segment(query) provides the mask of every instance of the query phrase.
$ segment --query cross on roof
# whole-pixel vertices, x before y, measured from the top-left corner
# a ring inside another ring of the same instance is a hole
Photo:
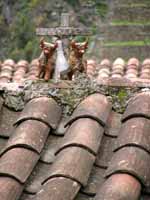
[[[62,13],[61,18],[61,23],[60,27],[52,28],[37,28],[36,30],[36,34],[42,36],[56,36],[62,38],[66,38],[70,36],[82,35],[83,36],[88,36],[92,34],[91,30],[87,28],[79,28],[71,27],[69,24],[69,14],[67,13]]]

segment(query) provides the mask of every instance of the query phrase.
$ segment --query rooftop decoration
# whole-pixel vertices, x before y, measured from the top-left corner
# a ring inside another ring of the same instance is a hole
[[[37,28],[36,33],[38,34],[36,35],[49,36],[56,36],[57,40],[56,39],[55,44],[49,43],[44,41],[43,37],[40,42],[40,47],[42,48],[42,52],[40,57],[39,58],[40,65],[39,66],[39,70],[38,77],[42,77],[41,73],[43,70],[45,74],[43,79],[48,80],[53,77],[57,83],[59,79],[63,78],[67,79],[72,80],[73,74],[77,71],[81,72],[85,71],[86,66],[83,60],[83,55],[88,46],[88,42],[86,41],[82,43],[79,43],[73,40],[70,43],[68,37],[73,37],[77,35],[87,36],[91,35],[91,33],[90,29],[84,28],[78,28],[70,27],[69,22],[69,14],[65,13],[64,12],[61,16],[61,23],[60,27],[52,28]],[[56,49],[57,49],[57,51],[56,62],[53,62],[53,55]],[[69,49],[68,56],[68,60],[65,54],[68,51],[65,49],[65,53],[63,48],[70,48]],[[54,76],[52,74],[54,70]]]

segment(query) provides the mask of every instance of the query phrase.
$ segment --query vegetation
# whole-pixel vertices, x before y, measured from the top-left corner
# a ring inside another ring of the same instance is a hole
[[[117,42],[119,41],[114,42],[110,42],[104,43],[104,46],[107,47],[124,47],[131,46],[129,47],[134,46],[146,46],[144,45],[150,46],[150,39],[148,39],[144,41],[121,41]]]
[[[58,26],[60,21],[59,17],[61,12],[66,12],[70,11],[79,14],[78,21],[83,24],[87,25],[91,24],[92,29],[94,34],[97,30],[95,29],[97,21],[92,20],[95,15],[102,17],[106,14],[107,10],[107,6],[104,0],[98,1],[100,0],[88,0],[88,4],[86,0],[76,0],[78,1],[70,0],[50,0],[52,1],[46,0],[41,1],[39,0],[23,0],[25,1],[19,0],[18,1],[12,0],[0,0],[0,31],[1,33],[0,38],[0,42],[2,47],[0,53],[0,60],[2,60],[9,57],[15,60],[24,59],[30,60],[35,57],[39,55],[39,38],[36,36],[35,31],[36,27],[54,27]],[[82,14],[83,10],[80,10],[81,3],[89,6],[88,10],[85,9],[85,15]]]
[[[115,26],[150,26],[150,21],[124,21],[126,20],[122,21],[115,20],[111,22],[110,25]]]
[[[105,17],[107,12],[108,12],[108,7],[106,1],[102,1],[96,0],[95,3],[96,12],[99,16],[104,18]]]
[[[129,4],[121,4],[121,7],[126,8],[141,8],[141,7],[145,8],[146,6],[146,8],[150,6],[150,2],[148,0],[147,2],[137,3],[132,3],[132,2]]]
[[[33,3],[32,5],[30,1],[23,1],[19,0],[17,3],[11,4],[9,6],[11,7],[8,9],[13,9],[14,6],[14,9],[15,15],[10,17],[13,17],[13,21],[9,22],[9,16],[8,17],[6,12],[3,16],[1,14],[0,18],[1,20],[0,26],[3,30],[2,31],[3,36],[1,36],[0,40],[3,47],[1,54],[2,58],[6,57],[10,57],[16,60],[23,58],[28,60],[32,58],[36,54],[38,50],[37,45],[38,47],[38,41],[36,37],[35,36],[35,25],[33,20],[32,22],[32,17],[33,6],[35,4],[35,0],[33,2],[34,4]],[[1,11],[3,8],[3,12],[5,11],[4,7],[8,5],[6,5],[4,3],[2,8],[1,6]],[[5,27],[7,28],[2,28]]]

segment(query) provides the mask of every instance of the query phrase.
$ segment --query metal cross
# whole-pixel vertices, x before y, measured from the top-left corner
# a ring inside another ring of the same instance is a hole
[[[79,35],[84,36],[88,36],[92,34],[91,30],[87,28],[79,28],[71,27],[69,24],[69,14],[67,13],[62,13],[61,18],[61,23],[60,27],[52,28],[37,28],[36,30],[36,34],[42,36],[56,36],[62,39],[66,38],[70,36],[74,36]]]

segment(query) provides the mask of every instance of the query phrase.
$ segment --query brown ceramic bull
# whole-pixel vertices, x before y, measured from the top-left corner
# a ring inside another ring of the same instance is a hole
[[[81,72],[81,73],[85,71],[86,71],[86,62],[87,61],[83,60],[83,56],[85,52],[88,47],[88,41],[87,41],[80,43],[77,42],[73,40],[70,43],[69,52],[69,56],[68,61],[70,69],[68,75],[69,79],[72,80],[74,74],[76,74],[76,72]]]
[[[36,75],[40,78],[45,78],[43,79],[47,81],[52,78],[52,76],[54,69],[54,60],[53,56],[57,47],[57,43],[53,44],[54,43],[49,43],[44,41],[44,39],[43,37],[40,41],[40,47],[42,50],[42,52],[39,58],[39,68],[38,75]]]

